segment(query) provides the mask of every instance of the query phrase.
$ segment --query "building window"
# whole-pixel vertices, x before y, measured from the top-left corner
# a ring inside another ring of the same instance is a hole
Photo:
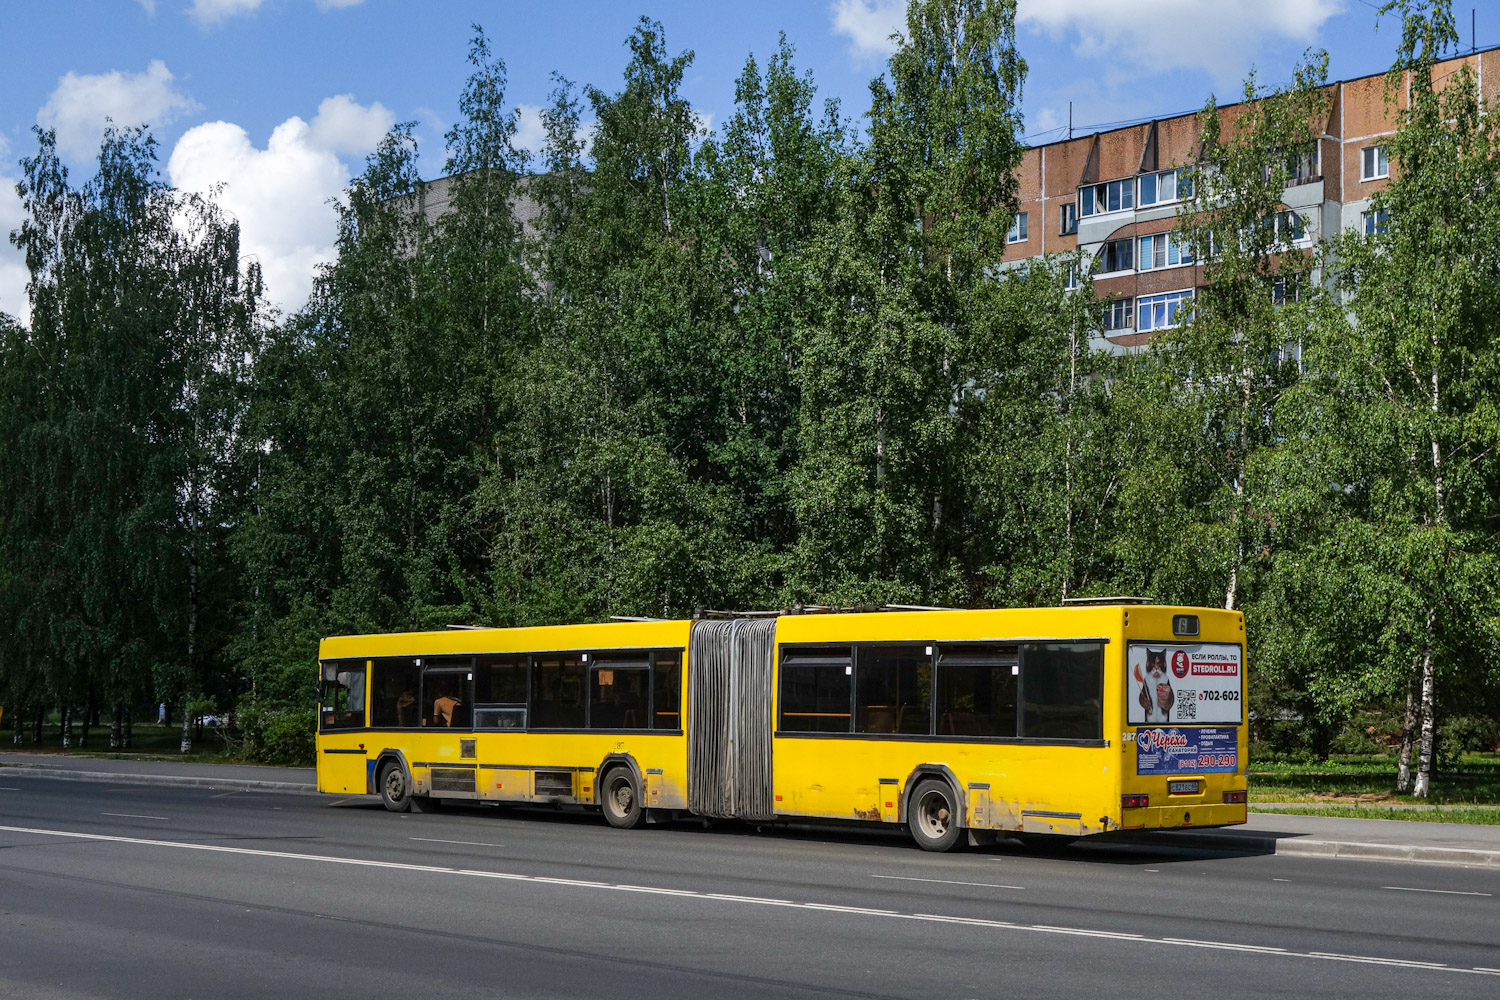
[[[1076,290],[1081,286],[1080,267],[1075,263],[1067,265],[1064,286],[1066,290]]]
[[[1139,178],[1139,205],[1143,207],[1168,203],[1191,197],[1191,184],[1184,171],[1176,169],[1143,175]]]
[[[1022,212],[1016,214],[1006,238],[1008,243],[1024,242],[1028,239],[1027,232],[1028,213]]]
[[[1386,148],[1384,144],[1362,148],[1362,172],[1361,179],[1366,181],[1388,177],[1389,167]]]
[[[1080,188],[1077,204],[1079,217],[1086,217],[1092,215],[1134,209],[1135,178],[1124,179]]]
[[[1317,180],[1320,176],[1320,148],[1315,145],[1302,152],[1288,155],[1286,162],[1286,182],[1289,187]]]
[[[1190,302],[1193,296],[1193,291],[1188,289],[1155,295],[1138,297],[1137,301],[1137,332],[1145,332],[1177,326],[1182,321],[1185,308]]]
[[[1290,210],[1286,210],[1277,213],[1275,217],[1275,236],[1278,241],[1284,243],[1293,243],[1302,241],[1307,236],[1305,219],[1300,213]]]
[[[1105,331],[1126,331],[1132,329],[1133,301],[1129,296],[1112,300],[1105,304]]]
[[[1272,281],[1272,300],[1275,305],[1282,305],[1289,302],[1296,303],[1300,301],[1300,290],[1302,282],[1302,272],[1294,271],[1286,274],[1277,275]]]
[[[1078,226],[1078,207],[1076,203],[1065,203],[1060,206],[1060,216],[1059,235],[1065,235],[1076,233]]]
[[[1100,264],[1099,269],[1101,273],[1109,273],[1133,269],[1133,252],[1134,240],[1129,238],[1108,241],[1101,246],[1098,259]]]
[[[1139,238],[1138,270],[1144,270],[1185,265],[1195,263],[1190,245],[1181,244],[1175,234],[1161,233]]]
[[[1361,231],[1367,236],[1387,233],[1388,224],[1388,209],[1379,209],[1366,211],[1361,213]]]

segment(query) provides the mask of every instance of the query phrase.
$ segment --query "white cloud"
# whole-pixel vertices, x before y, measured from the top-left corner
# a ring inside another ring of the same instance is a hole
[[[316,0],[316,5],[320,10],[325,11],[336,9],[341,9],[359,5],[364,0]]]
[[[861,61],[879,60],[895,51],[895,47],[890,38],[892,33],[905,28],[907,0],[838,0],[830,6],[834,34],[846,36],[850,39],[852,56]]]
[[[262,4],[264,0],[194,0],[188,13],[190,17],[202,27],[215,27],[231,17],[255,12]]]
[[[395,123],[395,114],[377,101],[366,107],[357,103],[350,93],[327,98],[320,103],[317,114],[309,126],[311,141],[316,145],[336,153],[362,155],[374,149]]]
[[[25,323],[29,322],[29,302],[26,295],[25,286],[29,277],[21,251],[9,243],[9,234],[19,227],[24,217],[23,205],[15,189],[17,178],[9,174],[12,168],[8,142],[0,135],[0,312],[6,313]]]
[[[154,16],[156,11],[156,0],[136,0],[144,10],[148,16]]]
[[[518,104],[516,108],[517,116],[517,130],[513,143],[517,149],[523,149],[535,155],[542,153],[546,139],[545,129],[541,115],[542,110],[538,105]]]
[[[1236,83],[1263,43],[1281,41],[1313,42],[1324,23],[1344,9],[1346,0],[1135,0],[1127,4],[1112,0],[1019,0],[1017,25],[1046,33],[1054,42],[1071,37],[1074,54],[1081,58],[1111,61],[1116,79],[1174,69],[1204,70],[1222,84]]]
[[[300,307],[308,297],[317,265],[333,261],[337,221],[330,199],[340,196],[351,176],[336,154],[317,140],[311,127],[301,117],[292,117],[275,128],[265,149],[257,148],[241,126],[221,121],[202,124],[187,131],[175,145],[166,167],[171,184],[186,191],[205,192],[222,183],[217,202],[241,223],[242,253],[260,261],[270,298],[288,310]]]
[[[175,88],[173,75],[162,60],[153,60],[143,73],[127,73],[117,70],[102,74],[82,75],[70,71],[60,79],[57,86],[37,114],[37,121],[42,127],[56,129],[59,148],[65,156],[81,161],[96,156],[107,118],[119,126],[142,124],[162,126],[199,107],[197,103]]]

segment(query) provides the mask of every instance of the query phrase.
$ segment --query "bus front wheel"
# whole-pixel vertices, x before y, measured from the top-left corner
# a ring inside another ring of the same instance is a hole
[[[630,829],[638,827],[645,821],[645,811],[641,803],[641,791],[632,771],[624,767],[617,767],[607,773],[599,787],[601,809],[608,823],[613,827],[621,829]]]
[[[945,781],[928,779],[921,782],[912,794],[908,819],[909,832],[920,848],[927,851],[944,852],[953,850],[959,845],[962,834],[962,818],[951,789]]]
[[[378,785],[382,801],[387,810],[399,813],[408,812],[412,807],[412,797],[410,783],[405,770],[399,762],[393,760],[387,762],[381,770]]]

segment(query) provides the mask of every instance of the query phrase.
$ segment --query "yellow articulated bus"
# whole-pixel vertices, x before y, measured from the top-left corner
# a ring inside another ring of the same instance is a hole
[[[317,764],[320,792],[378,794],[392,811],[427,810],[443,799],[598,808],[613,827],[634,828],[651,814],[766,821],[805,819],[903,823],[923,849],[941,850],[1003,834],[1077,837],[1121,830],[1240,824],[1247,819],[1244,618],[1236,612],[1111,600],[1040,609],[786,613],[746,617],[334,637],[323,640]]]

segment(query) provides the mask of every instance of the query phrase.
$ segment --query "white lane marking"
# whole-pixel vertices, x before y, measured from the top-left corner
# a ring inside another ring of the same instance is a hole
[[[950,884],[966,886],[989,887],[1008,889],[1023,890],[1022,886],[937,879],[882,875],[873,875],[872,877],[880,879],[899,880],[928,883]]]
[[[1469,891],[1444,890],[1423,888],[1388,886],[1384,886],[1381,888],[1389,890],[1418,892],[1438,894],[1446,894],[1470,896],[1492,897],[1492,893]]]
[[[1272,882],[1289,882],[1292,880],[1281,878],[1272,878]]]
[[[620,884],[367,859],[308,854],[241,847],[0,825],[0,832],[91,841],[394,870],[451,875],[615,891],[645,892],[743,904],[766,905],[862,916],[870,916],[1132,942],[1268,955],[1278,957],[1350,962],[1416,970],[1500,976],[1500,970],[1483,967],[1464,968],[1426,962],[1322,952],[1304,952],[1232,942],[1169,938],[1150,938],[1140,934],[1037,924],[1027,924],[960,916],[902,912],[870,908]]]
[[[1144,869],[1143,871],[1147,873],[1159,873],[1161,870],[1153,869]]]
[[[0,791],[18,791],[21,789],[18,787],[0,786]]]
[[[121,818],[136,818],[158,820],[168,820],[170,817],[164,816],[137,814],[133,814],[110,812],[104,812],[100,815]]]
[[[449,840],[434,838],[412,837],[409,840],[420,842],[441,843],[446,844],[470,846],[483,846],[499,848],[505,845],[483,842],[475,842],[456,840]]]
[[[215,799],[227,797],[239,794],[241,794],[241,790],[232,790],[212,795],[209,797]]]

